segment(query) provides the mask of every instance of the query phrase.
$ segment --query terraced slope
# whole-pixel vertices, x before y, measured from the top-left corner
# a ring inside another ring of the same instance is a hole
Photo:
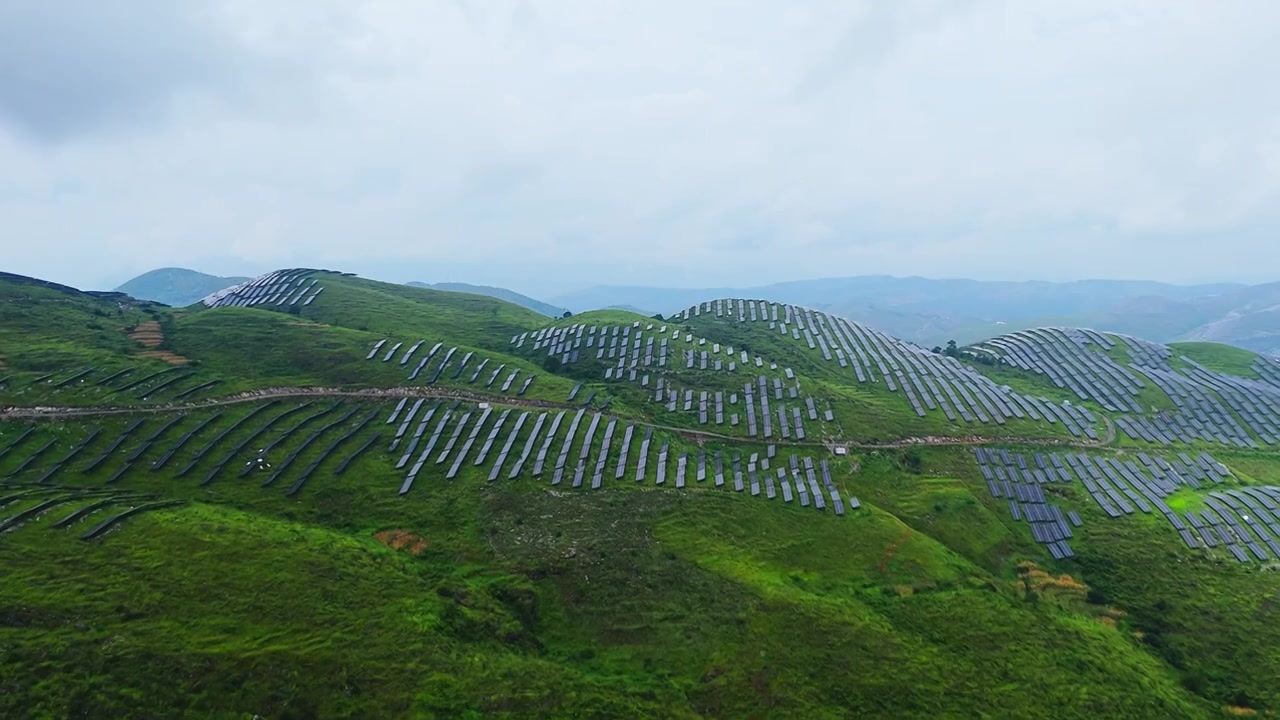
[[[190,360],[181,368],[139,357],[140,349],[79,334],[79,315],[52,315],[39,331],[66,347],[100,354],[117,371],[86,370],[75,352],[0,370],[0,540],[11,551],[0,575],[0,677],[19,679],[0,698],[6,716],[649,716],[670,717],[1018,716],[1211,717],[1280,708],[1280,606],[1280,458],[1268,441],[1276,363],[1201,346],[1172,348],[1070,328],[1024,331],[943,357],[825,313],[755,300],[714,299],[664,320],[605,310],[554,321],[492,299],[376,283],[332,272],[291,270],[265,276],[185,312],[155,311],[165,348]],[[45,296],[19,289],[14,305],[35,309]],[[1138,427],[1166,432],[1169,443],[1144,438]]]

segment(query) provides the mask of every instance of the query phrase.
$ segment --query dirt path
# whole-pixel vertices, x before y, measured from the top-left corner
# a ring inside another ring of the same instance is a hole
[[[1117,433],[1115,425],[1109,417],[1103,416],[1104,423],[1106,427],[1106,438],[1100,443],[1103,445],[1110,445],[1114,443],[1116,439]]]
[[[181,404],[105,407],[0,407],[0,420],[35,420],[181,412],[234,405],[272,399],[303,398],[350,398],[364,400],[432,399],[490,403],[528,408],[575,410],[582,408],[580,404],[504,396],[497,396],[447,389],[413,386],[405,387],[360,389],[280,387],[249,391],[214,400]],[[623,418],[640,426],[671,432],[695,442],[710,440],[743,443],[767,442],[788,447],[830,448],[834,446],[871,450],[931,446],[977,446],[1001,443],[1030,444],[1085,448],[1096,448],[1111,444],[1115,439],[1116,431],[1110,420],[1104,417],[1108,430],[1104,441],[1081,441],[1058,438],[958,436],[927,436],[909,437],[889,442],[821,441],[805,441],[753,438]]]
[[[894,541],[887,549],[879,563],[878,570],[881,575],[887,574],[888,564],[891,560],[900,544],[909,540],[912,534],[912,530],[908,527],[903,536]]]

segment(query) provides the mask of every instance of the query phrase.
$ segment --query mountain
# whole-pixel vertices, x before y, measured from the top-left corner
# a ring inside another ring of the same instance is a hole
[[[0,273],[0,678],[0,717],[1022,717],[1221,718],[1280,712],[1280,482],[1280,361],[1208,341],[1168,344],[1078,328],[1040,327],[934,353],[861,323],[809,306],[707,296],[653,318],[619,309],[589,309],[557,319],[494,297],[374,281],[335,271],[289,268],[266,274],[205,306],[175,309]],[[1220,302],[1265,314],[1270,296],[1261,292]],[[1144,309],[1173,314],[1182,299]]]
[[[184,307],[199,301],[208,295],[217,291],[240,283],[250,279],[243,277],[219,277],[184,268],[162,268],[147,272],[132,279],[117,287],[116,291],[125,293],[135,298],[159,302],[175,307]]]
[[[658,313],[655,311],[649,311],[629,305],[610,305],[601,309],[612,310],[619,310],[648,317],[651,317]]]
[[[754,297],[820,309],[871,325],[900,338],[931,348],[953,339],[965,344],[1015,329],[1068,320],[1106,330],[1127,328],[1140,336],[1160,341],[1173,341],[1181,335],[1168,333],[1167,326],[1178,324],[1163,316],[1150,318],[1149,324],[1143,324],[1153,300],[1195,304],[1248,289],[1235,283],[1183,286],[1143,281],[1090,280],[1065,283],[1038,282],[1008,282],[880,276],[861,276],[780,283],[758,287],[685,289],[626,286],[600,286],[555,297],[551,301],[574,310],[618,304],[671,309],[714,297]],[[1231,342],[1234,336],[1228,334],[1219,341]]]
[[[464,283],[440,283],[430,284],[414,281],[406,284],[413,287],[420,287],[453,292],[477,294],[501,299],[550,317],[560,318],[566,312],[565,308],[555,306],[503,288],[475,285]]]
[[[1177,301],[1159,297],[1136,298],[1126,305],[1113,308],[1108,311],[1081,319],[1095,327],[1170,340],[1211,341],[1269,354],[1280,354],[1280,283],[1270,283],[1245,288],[1215,296]]]

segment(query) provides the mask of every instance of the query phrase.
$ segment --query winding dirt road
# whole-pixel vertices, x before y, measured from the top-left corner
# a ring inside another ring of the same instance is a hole
[[[213,400],[180,404],[101,407],[0,407],[0,420],[36,420],[182,412],[275,399],[302,398],[350,398],[362,400],[397,400],[402,398],[452,400],[532,408],[577,410],[583,406],[577,404],[507,396],[497,396],[446,389],[414,386],[404,387],[359,389],[280,387],[249,391]],[[862,449],[889,449],[928,446],[976,446],[1003,443],[1046,445],[1066,447],[1093,448],[1108,446],[1116,440],[1116,429],[1105,415],[1106,437],[1098,441],[1012,436],[987,437],[974,435],[956,436],[918,436],[887,442],[861,442],[839,439],[820,441],[805,441],[770,439],[769,443],[791,447],[842,447]],[[717,433],[704,430],[665,425],[632,418],[622,418],[638,425],[675,433],[694,441],[714,440],[743,443],[761,443],[763,439]]]

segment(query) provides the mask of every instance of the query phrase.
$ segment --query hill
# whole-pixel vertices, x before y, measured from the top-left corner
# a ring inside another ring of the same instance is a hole
[[[0,276],[0,542],[10,549],[0,575],[0,677],[13,679],[0,701],[3,716],[381,717],[570,716],[741,717],[935,716],[1205,718],[1280,710],[1280,606],[1270,600],[1280,592],[1280,362],[1214,343],[1165,344],[1071,327],[1037,327],[934,353],[826,310],[740,297],[704,298],[660,320],[613,308],[553,319],[496,298],[371,281],[339,272],[296,267],[267,274],[180,311]]]
[[[228,287],[247,281],[250,278],[238,277],[219,277],[184,268],[160,268],[140,275],[119,286],[116,290],[136,298],[154,301],[177,307],[184,307],[200,301],[203,297]]]
[[[428,288],[445,291],[475,294],[497,298],[532,310],[548,317],[560,317],[566,312],[564,308],[545,303],[507,289],[488,286],[473,285],[465,283],[440,283],[430,284],[418,282],[408,282],[409,286]]]
[[[1189,338],[1194,326],[1230,316],[1236,308],[1247,303],[1252,288],[1229,284],[1181,286],[1143,281],[1007,282],[879,276],[864,276],[779,283],[760,287],[689,289],[599,286],[550,299],[575,311],[618,304],[665,309],[688,306],[711,297],[755,297],[818,309],[873,326],[902,339],[930,348],[953,339],[964,344],[1004,332],[1047,324],[1069,324],[1137,335],[1164,342]],[[1225,328],[1213,339],[1250,348],[1248,333]],[[1196,324],[1186,323],[1186,317],[1200,318]],[[1190,308],[1205,308],[1188,315]]]
[[[1218,342],[1272,355],[1280,355],[1280,283],[1266,283],[1217,296],[1179,301],[1144,299],[1135,300],[1128,306],[1110,310],[1106,313],[1082,319],[1096,327],[1105,327],[1120,332],[1134,333],[1160,328],[1161,336],[1173,341],[1203,341]]]

